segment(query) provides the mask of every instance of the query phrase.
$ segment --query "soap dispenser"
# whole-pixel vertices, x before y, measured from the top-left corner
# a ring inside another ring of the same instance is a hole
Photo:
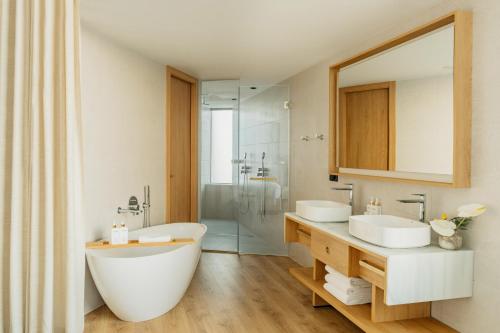
[[[382,213],[382,208],[381,201],[377,198],[375,198],[371,197],[369,202],[367,205],[367,209],[365,213],[365,215],[381,215]]]
[[[374,214],[377,215],[382,215],[382,205],[381,201],[377,198],[376,197],[374,204]]]

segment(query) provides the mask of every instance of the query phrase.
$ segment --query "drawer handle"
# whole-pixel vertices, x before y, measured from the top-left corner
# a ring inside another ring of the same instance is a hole
[[[369,270],[374,273],[383,277],[385,276],[385,272],[382,270],[374,266],[363,260],[360,260],[359,263],[360,266],[365,268]]]
[[[330,254],[330,250],[328,246],[326,246],[325,249],[326,253],[329,254]]]

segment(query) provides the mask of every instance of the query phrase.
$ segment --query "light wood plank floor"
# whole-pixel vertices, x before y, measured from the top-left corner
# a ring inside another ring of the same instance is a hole
[[[121,322],[105,305],[85,317],[85,332],[173,332],[177,333],[192,332],[212,332],[216,333],[231,332],[257,332],[261,333],[280,332],[318,332],[361,332],[356,326],[331,307],[312,308],[311,303],[311,292],[289,275],[287,268],[297,266],[291,259],[284,257],[245,255],[239,256],[231,254],[203,253],[202,257],[192,282],[186,294],[178,305],[165,315],[149,321],[138,323]]]

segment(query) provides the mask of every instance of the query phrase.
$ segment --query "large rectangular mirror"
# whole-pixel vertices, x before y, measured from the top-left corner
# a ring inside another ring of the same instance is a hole
[[[344,174],[431,183],[460,187],[469,186],[470,160],[470,14],[466,12],[456,12],[348,60],[331,68],[331,85],[332,111],[330,133],[334,139],[330,146],[330,174],[340,175]]]

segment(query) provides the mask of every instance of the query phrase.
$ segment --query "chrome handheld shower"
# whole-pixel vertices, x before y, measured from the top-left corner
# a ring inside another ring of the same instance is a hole
[[[261,166],[258,170],[257,176],[260,177],[264,177],[268,176],[269,173],[267,168],[265,168],[264,162],[266,155],[266,153],[264,152],[262,152],[261,162]]]
[[[241,168],[241,173],[243,176],[243,184],[240,193],[239,206],[239,210],[241,214],[247,214],[250,208],[249,196],[248,189],[248,174],[250,173],[251,167],[247,165],[247,153],[245,152],[243,156],[243,165]],[[243,200],[246,200],[246,204],[242,205]],[[242,207],[247,206],[244,208]]]
[[[265,166],[264,159],[265,161],[266,153],[262,152],[261,162],[261,166],[258,170],[258,174],[257,175],[258,177],[262,177],[262,190],[261,211],[261,215],[260,213],[261,218],[261,222],[263,222],[266,215],[266,181],[267,180],[263,179],[269,175],[269,171]]]

